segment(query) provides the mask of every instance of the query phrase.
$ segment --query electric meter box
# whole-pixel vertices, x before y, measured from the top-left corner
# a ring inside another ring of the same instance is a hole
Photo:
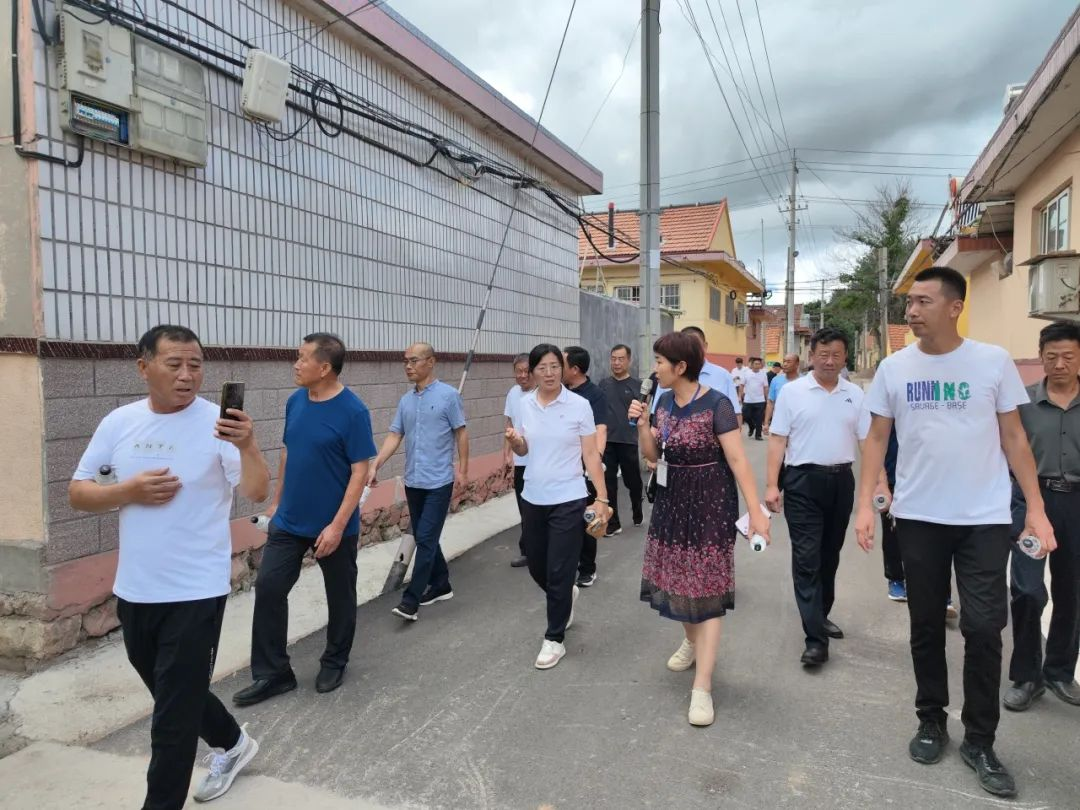
[[[278,123],[284,118],[286,110],[286,101],[291,74],[291,66],[289,62],[262,50],[250,50],[247,55],[242,88],[241,107],[246,116],[265,122]]]
[[[61,45],[57,50],[60,89],[59,104],[62,128],[82,135],[121,144],[128,144],[129,117],[134,86],[133,81],[132,39],[130,31],[107,23],[105,19],[87,12],[77,15],[61,6],[59,14]]]
[[[207,164],[208,138],[205,67],[197,61],[134,34],[134,91],[131,148],[174,160],[187,165],[203,167]]]

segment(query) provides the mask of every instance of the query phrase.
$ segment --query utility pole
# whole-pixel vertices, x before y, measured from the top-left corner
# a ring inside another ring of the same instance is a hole
[[[640,189],[640,252],[639,256],[641,335],[639,354],[639,373],[645,377],[652,354],[652,346],[660,331],[659,293],[660,283],[660,237],[659,102],[659,18],[660,0],[642,0],[641,93],[641,117],[640,140],[641,164]]]
[[[863,316],[862,333],[862,337],[860,347],[860,353],[862,360],[862,367],[864,370],[869,368],[870,362],[868,346],[869,326],[868,311],[864,310]]]
[[[766,356],[766,321],[765,323],[767,300],[766,295],[767,291],[766,286],[765,255],[765,238],[764,217],[760,219],[761,228],[761,250],[760,279],[762,286],[761,304],[758,323],[759,345],[759,355],[764,359]]]
[[[825,281],[824,277],[821,281],[821,294],[819,314],[819,329],[823,329],[825,325]]]
[[[889,301],[888,280],[888,250],[887,246],[880,246],[879,251],[879,294],[881,341],[881,359],[886,358],[888,351],[888,305]]]
[[[788,200],[789,229],[789,244],[785,293],[786,315],[786,328],[785,353],[798,353],[795,341],[794,297],[796,245],[796,187],[798,170],[795,151],[793,149],[792,158],[790,188]]]

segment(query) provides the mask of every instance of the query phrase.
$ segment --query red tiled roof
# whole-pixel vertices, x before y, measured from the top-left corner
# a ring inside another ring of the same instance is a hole
[[[903,349],[907,344],[906,338],[910,331],[908,325],[904,324],[888,324],[889,348],[889,352],[892,353]]]
[[[660,219],[660,228],[662,241],[661,252],[665,254],[702,253],[708,250],[727,207],[726,199],[718,202],[686,206],[673,206],[662,209]],[[596,227],[589,227],[589,234],[596,245],[605,255],[618,257],[637,254],[640,236],[639,211],[618,211],[615,215],[616,242],[614,247],[608,248],[607,224],[608,220],[607,210],[589,215],[588,221],[596,223]],[[595,256],[596,252],[586,238],[584,232],[579,230],[579,259]]]

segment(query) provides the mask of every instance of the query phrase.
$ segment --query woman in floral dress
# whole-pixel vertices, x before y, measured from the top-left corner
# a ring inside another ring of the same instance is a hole
[[[649,527],[641,585],[641,598],[665,617],[682,622],[685,633],[681,645],[668,662],[668,669],[682,672],[697,663],[688,716],[690,724],[704,726],[713,723],[712,676],[719,644],[721,618],[734,604],[734,549],[738,503],[736,483],[748,505],[760,503],[753,473],[745,454],[732,403],[727,397],[697,382],[705,358],[702,343],[695,335],[673,333],[661,337],[654,346],[658,383],[671,390],[661,396],[656,408],[656,425],[650,428],[645,407],[636,401],[630,406],[629,417],[638,420],[639,445],[646,459],[657,464],[657,493]],[[750,508],[751,534],[769,535],[769,520],[758,508]]]

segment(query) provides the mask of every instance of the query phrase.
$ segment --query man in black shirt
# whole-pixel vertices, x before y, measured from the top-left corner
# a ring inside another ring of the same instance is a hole
[[[600,388],[586,376],[590,366],[590,356],[587,350],[578,346],[564,348],[564,368],[563,383],[572,392],[586,399],[590,404],[593,414],[596,430],[596,443],[601,456],[605,454],[610,416],[606,399]],[[577,584],[580,587],[591,587],[596,581],[596,565],[597,539],[585,531],[586,527],[583,519],[582,523],[583,543],[579,564]],[[590,502],[596,498],[596,492],[592,482],[586,478]]]
[[[766,376],[769,384],[771,385],[772,380],[781,373],[781,362],[774,362],[770,364],[769,369]]]
[[[629,424],[627,413],[630,403],[640,395],[641,380],[630,375],[629,370],[631,351],[626,344],[617,344],[611,351],[610,360],[612,375],[601,382],[599,386],[607,401],[609,410],[609,423],[606,448],[603,456],[608,496],[613,513],[607,528],[608,537],[622,532],[618,509],[618,473],[621,468],[623,481],[629,490],[634,526],[642,524],[642,485],[636,427]]]

